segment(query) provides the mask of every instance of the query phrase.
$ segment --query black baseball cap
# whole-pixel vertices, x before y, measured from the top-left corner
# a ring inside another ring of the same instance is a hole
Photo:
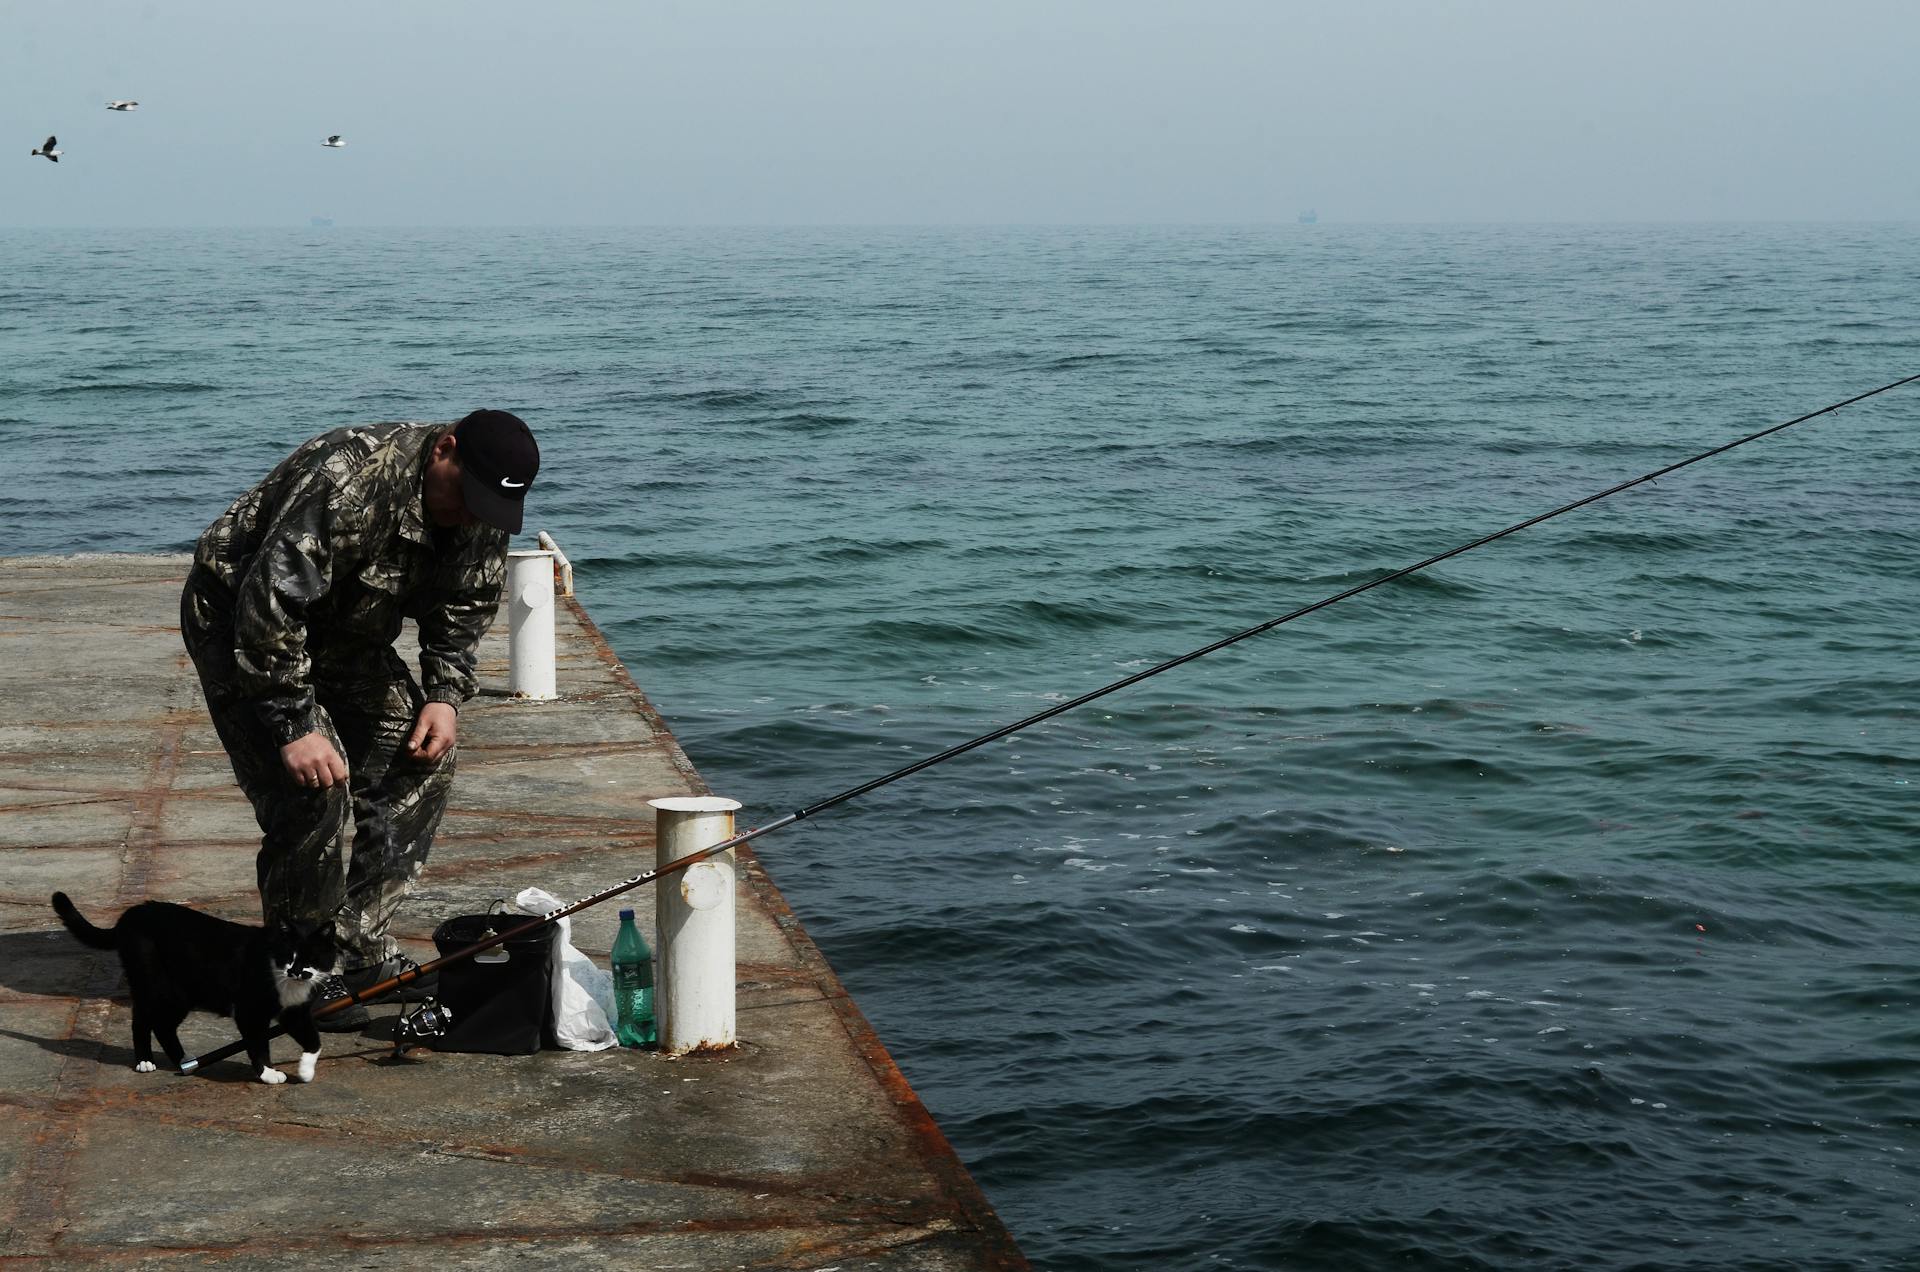
[[[504,410],[482,409],[473,412],[457,423],[452,434],[456,442],[455,454],[461,465],[464,502],[469,512],[485,523],[513,534],[521,531],[525,497],[539,468],[539,450],[529,428],[520,418]]]

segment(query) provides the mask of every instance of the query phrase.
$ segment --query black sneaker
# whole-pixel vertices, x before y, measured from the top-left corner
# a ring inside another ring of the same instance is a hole
[[[393,956],[377,964],[344,972],[341,978],[349,993],[358,993],[384,981],[395,978],[404,972],[417,969],[419,964],[403,956]],[[432,972],[414,978],[403,985],[391,990],[370,1001],[375,1003],[398,1002],[408,1003],[423,1001],[437,989],[438,972]]]
[[[437,971],[416,978],[375,998],[351,1005],[315,1019],[315,1028],[330,1032],[351,1032],[365,1028],[372,1020],[367,1006],[396,1002],[404,1004],[422,1002],[429,998],[437,986]],[[366,967],[349,970],[325,983],[315,1003],[316,1009],[334,1000],[350,997],[419,966],[411,960],[397,956]]]
[[[318,1012],[327,1005],[350,997],[353,991],[347,988],[343,975],[325,978],[311,1000],[314,1028],[324,1032],[359,1032],[371,1022],[371,1015],[363,1004],[352,1004],[323,1015]]]

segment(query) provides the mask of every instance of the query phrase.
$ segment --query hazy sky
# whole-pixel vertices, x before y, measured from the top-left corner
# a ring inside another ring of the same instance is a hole
[[[565,0],[167,0],[0,0],[0,110],[14,154],[0,163],[0,225],[302,225],[314,214],[351,224],[1285,222],[1311,207],[1326,221],[1920,219],[1920,5],[1906,0],[1578,0],[1081,1],[689,0],[588,3]],[[57,166],[28,154],[51,131],[66,154]],[[141,101],[130,115],[103,109],[113,96]],[[350,143],[342,152],[319,146],[334,131]]]

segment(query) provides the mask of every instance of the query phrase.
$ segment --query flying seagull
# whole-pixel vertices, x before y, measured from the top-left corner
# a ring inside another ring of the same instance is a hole
[[[343,148],[346,144],[341,135],[336,134],[329,136],[326,140],[321,143],[323,147],[332,148]]]
[[[140,104],[136,101],[126,100],[115,100],[108,103],[106,108],[113,111],[129,111],[134,109]]]
[[[31,155],[44,157],[53,162],[57,163],[62,152],[56,148],[57,140],[55,136],[50,135],[41,147],[30,151]]]

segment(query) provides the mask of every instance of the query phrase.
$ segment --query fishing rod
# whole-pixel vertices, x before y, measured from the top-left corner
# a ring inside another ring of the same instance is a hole
[[[951,747],[646,872],[563,907],[423,964],[313,1011],[316,1019],[381,997],[443,967],[460,962],[741,845],[1127,687],[1387,583],[1392,582],[1541,523],[1784,430],[1919,380],[1917,373],[1696,454],[1429,557],[1178,656]],[[202,1056],[187,1059],[180,1067],[183,1073],[244,1050],[245,1041],[237,1040]],[[277,1027],[269,1036],[278,1037],[286,1031]]]

